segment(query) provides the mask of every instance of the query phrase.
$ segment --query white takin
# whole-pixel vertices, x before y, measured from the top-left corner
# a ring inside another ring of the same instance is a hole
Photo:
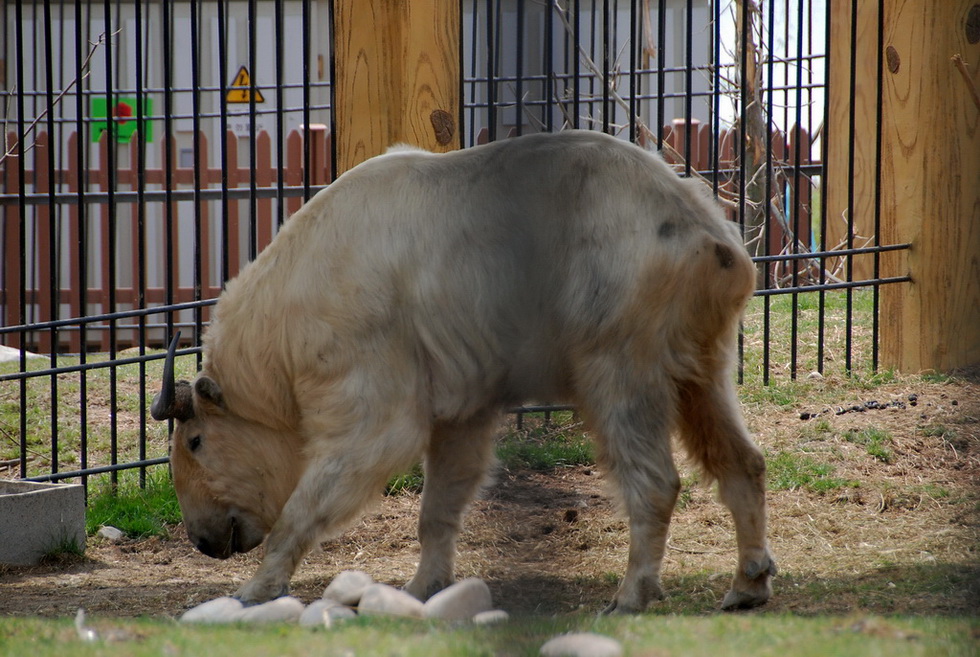
[[[174,382],[172,344],[161,390],[151,409],[155,420],[175,419],[170,463],[189,539],[204,553],[221,559],[266,542],[266,555],[255,575],[235,595],[247,604],[284,596],[296,567],[316,542],[347,527],[395,473],[423,460],[424,480],[419,523],[420,564],[405,590],[423,600],[453,582],[455,546],[464,513],[494,462],[492,436],[503,409],[528,400],[575,403],[596,441],[598,460],[629,517],[630,545],[626,573],[608,611],[636,612],[662,597],[660,574],[669,524],[680,486],[670,447],[672,433],[718,488],[734,519],[739,565],[722,608],[751,607],[767,601],[776,567],[767,547],[763,457],[746,432],[734,391],[732,369],[738,321],[755,283],[754,269],[738,233],[698,182],[678,178],[657,155],[602,134],[574,131],[524,137],[439,155],[402,147],[372,159],[339,177],[287,221],[274,241],[223,291],[203,343],[203,368],[193,382]]]

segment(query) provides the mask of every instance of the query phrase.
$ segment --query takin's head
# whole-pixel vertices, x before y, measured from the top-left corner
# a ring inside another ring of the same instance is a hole
[[[173,363],[179,331],[170,345],[165,363],[162,388],[153,401],[150,414],[157,421],[176,420],[170,440],[170,461],[174,485],[189,539],[205,555],[224,559],[237,552],[247,552],[260,544],[272,528],[298,481],[302,468],[302,454],[295,442],[281,432],[242,417],[227,405],[220,386],[214,379],[200,373],[193,383],[174,380]]]

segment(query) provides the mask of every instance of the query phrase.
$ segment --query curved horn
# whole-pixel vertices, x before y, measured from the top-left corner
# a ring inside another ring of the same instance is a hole
[[[182,381],[177,385],[174,375],[174,362],[175,354],[180,337],[180,331],[177,331],[169,346],[165,362],[161,390],[154,398],[150,410],[151,416],[156,420],[161,421],[171,419],[186,420],[193,416],[193,410],[192,401],[189,394],[189,383]],[[182,390],[177,390],[179,384]]]

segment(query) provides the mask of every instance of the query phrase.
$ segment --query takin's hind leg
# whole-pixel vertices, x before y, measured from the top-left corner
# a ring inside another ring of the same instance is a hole
[[[608,368],[609,377],[604,381],[593,381],[593,393],[581,409],[596,436],[600,467],[610,478],[629,519],[630,539],[627,569],[620,587],[605,613],[630,613],[643,611],[652,601],[663,599],[660,574],[666,547],[669,524],[680,487],[680,481],[672,458],[670,432],[673,419],[673,391],[667,387],[647,386],[632,387],[624,378],[622,369]],[[634,396],[639,388],[645,392],[643,396]]]
[[[724,597],[721,608],[726,610],[759,606],[765,603],[772,594],[770,578],[778,571],[769,551],[766,538],[765,463],[762,453],[750,438],[741,415],[734,387],[723,375],[712,383],[685,383],[679,386],[679,424],[681,438],[691,455],[702,467],[707,474],[718,481],[720,499],[729,509],[735,523],[738,563],[731,590]]]
[[[476,495],[494,461],[492,431],[498,417],[497,413],[486,413],[462,424],[437,424],[433,431],[424,464],[425,475],[418,529],[421,550],[419,567],[413,579],[405,586],[405,590],[422,601],[453,583],[456,545],[466,508]]]

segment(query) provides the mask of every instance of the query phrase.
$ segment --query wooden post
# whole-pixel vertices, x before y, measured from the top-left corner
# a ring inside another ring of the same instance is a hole
[[[980,364],[980,109],[972,96],[980,81],[980,7],[975,0],[945,0],[941,2],[909,2],[905,0],[883,0],[884,47],[881,196],[882,243],[911,242],[912,248],[901,256],[881,259],[885,276],[910,274],[914,282],[882,287],[881,364],[904,371],[947,370]],[[963,75],[952,58],[959,54],[969,65],[968,75]]]
[[[335,77],[334,119],[338,175],[372,156],[383,153],[393,143],[406,143],[439,153],[460,148],[460,20],[458,0],[336,0],[334,5]]]

